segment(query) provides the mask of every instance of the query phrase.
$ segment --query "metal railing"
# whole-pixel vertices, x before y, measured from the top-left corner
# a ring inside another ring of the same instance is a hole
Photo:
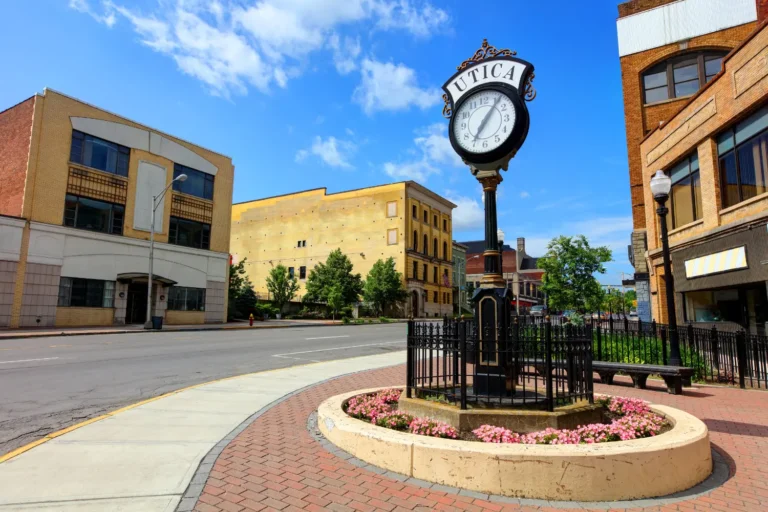
[[[548,322],[530,324],[514,322],[507,328],[486,328],[479,332],[476,321],[445,319],[441,322],[408,322],[407,366],[406,375],[407,386],[406,395],[454,404],[465,410],[468,406],[542,409],[552,411],[557,407],[582,402],[593,403],[592,326],[553,325]]]

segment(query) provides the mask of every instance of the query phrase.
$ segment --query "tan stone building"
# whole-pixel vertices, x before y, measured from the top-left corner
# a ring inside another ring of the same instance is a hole
[[[633,0],[619,5],[617,27],[622,78],[633,223],[629,256],[634,265],[638,299],[638,313],[642,320],[650,320],[650,308],[649,269],[646,264],[645,254],[648,248],[646,217],[647,204],[644,189],[647,184],[643,175],[640,148],[641,141],[661,123],[677,113],[698,90],[712,80],[719,71],[724,57],[747,37],[757,25],[759,0],[716,0]]]
[[[377,260],[394,257],[398,271],[403,274],[409,295],[405,313],[418,317],[450,314],[452,310],[452,259],[452,212],[454,204],[415,182],[409,181],[330,194],[323,188],[234,204],[232,210],[232,255],[237,260],[246,258],[246,271],[260,298],[269,299],[265,278],[274,266],[282,264],[299,279],[301,286],[298,299],[303,295],[307,276],[314,266],[326,260],[330,252],[338,248],[352,260],[354,271],[364,278]]]
[[[164,317],[167,323],[193,324],[225,321],[232,189],[234,169],[230,158],[48,89],[0,113],[0,327],[104,325],[145,322],[152,200],[178,175],[187,174],[187,181],[175,182],[159,204],[155,221],[155,246],[152,315]]]
[[[754,332],[764,333],[768,319],[768,118],[768,26],[763,22],[722,59],[722,68],[675,112],[648,135],[640,146],[640,159],[645,221],[648,243],[647,263],[651,274],[652,307],[655,318],[666,321],[666,290],[664,285],[658,221],[649,184],[652,174],[661,169],[673,179],[668,223],[678,320],[688,322],[727,322],[740,325]]]

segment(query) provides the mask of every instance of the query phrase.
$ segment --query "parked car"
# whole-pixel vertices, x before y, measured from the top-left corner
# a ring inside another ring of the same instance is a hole
[[[561,317],[562,319],[566,319],[571,315],[576,313],[576,311],[574,310],[566,310],[562,312]]]
[[[531,316],[538,317],[543,317],[547,315],[547,310],[546,306],[542,305],[531,306],[529,314],[530,313]]]

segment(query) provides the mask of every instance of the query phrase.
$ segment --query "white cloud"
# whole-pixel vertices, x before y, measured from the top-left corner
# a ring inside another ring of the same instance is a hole
[[[447,198],[458,206],[453,211],[452,217],[453,231],[456,232],[477,230],[482,228],[484,224],[484,210],[479,201],[472,199],[468,197],[448,195]]]
[[[359,37],[353,38],[347,36],[342,40],[339,35],[334,33],[329,37],[329,45],[333,52],[333,58],[335,67],[340,74],[345,75],[357,69],[357,60],[362,50]]]
[[[409,151],[418,157],[401,163],[386,162],[383,167],[385,173],[394,179],[413,180],[423,184],[432,175],[440,173],[440,166],[448,165],[453,166],[463,166],[462,161],[453,150],[447,136],[447,126],[443,123],[437,123],[416,131],[414,142],[415,147]]]
[[[309,149],[303,149],[298,151],[295,158],[297,162],[301,162],[311,155],[317,156],[327,165],[331,167],[350,169],[354,166],[348,161],[354,154],[357,148],[355,144],[349,141],[339,140],[332,136],[325,139],[317,135]]]
[[[413,106],[424,109],[434,106],[441,101],[441,94],[440,89],[436,88],[423,89],[419,87],[414,70],[402,64],[380,62],[366,58],[361,63],[362,82],[356,89],[353,96],[353,100],[361,105],[364,111],[369,114],[379,111],[392,110],[390,111],[406,110]]]
[[[525,199],[530,197],[530,193],[526,191],[522,191],[521,193],[520,191],[520,198]]]
[[[331,50],[338,73],[347,74],[358,67],[357,59],[362,52],[359,37],[339,36],[338,30],[349,25],[362,24],[361,30],[379,29],[405,31],[416,37],[429,36],[448,19],[448,13],[426,1],[394,0],[243,0],[235,2],[192,0],[159,0],[155,9],[143,13],[131,3],[123,5],[111,1],[68,0],[70,8],[89,15],[99,22],[111,27],[121,18],[130,23],[144,45],[173,59],[181,71],[202,81],[212,93],[227,97],[233,94],[245,94],[251,86],[263,92],[274,86],[285,87],[289,79],[300,74],[310,53],[324,49]]]

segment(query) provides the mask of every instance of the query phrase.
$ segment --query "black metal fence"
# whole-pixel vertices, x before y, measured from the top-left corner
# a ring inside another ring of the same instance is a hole
[[[455,404],[466,410],[469,404],[475,407],[503,407],[553,410],[557,407],[582,401],[593,402],[592,343],[593,335],[591,326],[553,325],[549,322],[530,323],[516,322],[506,328],[486,328],[479,332],[475,320],[444,320],[440,322],[409,322],[407,349],[407,396]]]
[[[758,388],[768,388],[768,337],[739,331],[718,329],[715,325],[709,328],[686,324],[678,327],[678,336],[683,367],[693,367],[695,380]],[[670,357],[669,329],[667,325],[651,322],[631,321],[625,318],[610,320],[587,319],[586,324],[592,327],[594,360],[599,361],[632,363],[637,364],[667,365]],[[545,320],[534,317],[521,317],[517,320],[523,324],[541,325]],[[568,323],[554,316],[550,321],[558,326]]]

